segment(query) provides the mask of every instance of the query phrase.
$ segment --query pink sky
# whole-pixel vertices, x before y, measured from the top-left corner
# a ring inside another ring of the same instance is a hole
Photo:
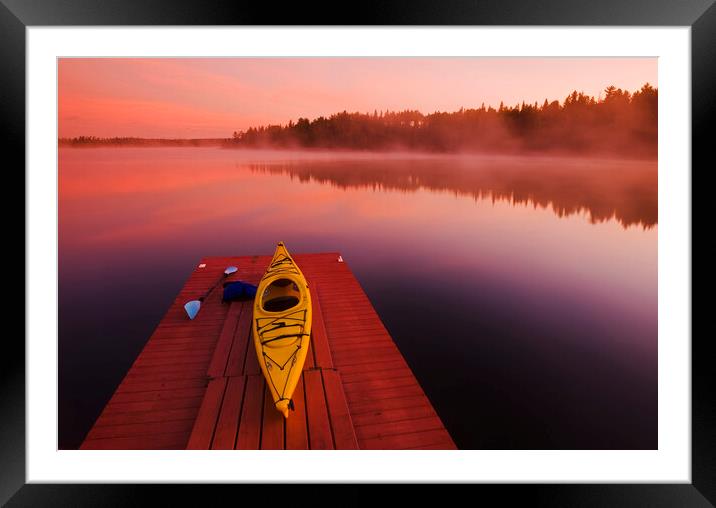
[[[546,99],[561,101],[574,89],[597,97],[610,84],[633,92],[647,82],[657,87],[657,58],[366,58],[154,59],[135,58],[69,59],[59,60],[59,137],[72,137],[81,135],[195,138],[210,137],[230,137],[233,131],[270,123],[283,124],[301,117],[313,118],[345,110],[364,112],[411,109],[427,113],[491,105],[542,102]]]

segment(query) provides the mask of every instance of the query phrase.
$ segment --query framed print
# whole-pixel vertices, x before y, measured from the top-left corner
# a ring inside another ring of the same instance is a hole
[[[596,5],[580,2],[494,6],[416,3],[407,13],[392,4],[363,10],[347,26],[299,12],[173,4],[128,11],[124,4],[2,2],[4,138],[26,172],[26,334],[5,374],[2,499],[18,505],[132,499],[141,483],[355,482],[360,483],[501,483],[500,492],[540,502],[706,506],[714,502],[712,408],[706,334],[692,332],[692,169],[711,160],[705,125],[713,115],[715,7],[709,2]]]

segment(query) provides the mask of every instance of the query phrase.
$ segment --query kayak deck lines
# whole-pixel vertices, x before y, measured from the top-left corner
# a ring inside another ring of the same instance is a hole
[[[258,284],[273,256],[211,257],[202,258],[84,440],[81,449],[455,449],[455,444],[340,253],[293,254],[309,284],[313,308],[313,323],[307,358],[293,398],[295,407],[287,419],[273,409],[273,400],[261,373],[251,336],[253,301],[221,302],[221,291],[213,291],[194,320],[187,320],[182,304],[207,290],[229,265],[240,269],[228,279]]]

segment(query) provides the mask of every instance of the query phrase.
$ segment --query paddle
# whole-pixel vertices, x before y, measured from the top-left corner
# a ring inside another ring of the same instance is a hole
[[[202,296],[196,300],[192,300],[188,302],[183,306],[190,320],[194,319],[200,310],[201,304],[221,282],[224,279],[239,270],[234,266],[228,266],[224,271],[222,275],[212,287]]]

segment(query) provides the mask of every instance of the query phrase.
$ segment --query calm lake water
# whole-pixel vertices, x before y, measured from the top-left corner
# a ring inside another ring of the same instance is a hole
[[[459,448],[537,449],[657,448],[657,162],[531,157],[476,157],[243,151],[212,148],[60,148],[59,157],[59,447],[77,448],[201,256],[270,254],[280,239],[294,252],[340,251],[366,292]]]

